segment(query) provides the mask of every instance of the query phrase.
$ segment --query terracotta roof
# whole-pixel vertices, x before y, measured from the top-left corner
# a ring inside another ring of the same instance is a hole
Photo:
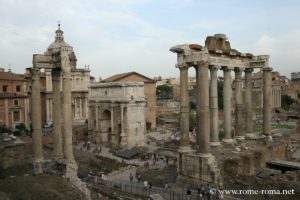
[[[25,81],[25,79],[21,76],[20,75],[9,72],[0,72],[0,80],[14,80],[21,81]]]
[[[143,75],[133,71],[134,72],[129,72],[115,75],[105,79],[100,82],[109,82],[122,81],[122,79],[131,75],[136,75],[145,79],[144,83],[145,82],[151,82],[155,83],[155,81],[154,80]]]

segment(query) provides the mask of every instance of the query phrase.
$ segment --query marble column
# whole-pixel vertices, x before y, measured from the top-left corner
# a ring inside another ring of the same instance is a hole
[[[232,116],[231,111],[232,103],[231,101],[232,97],[231,78],[231,69],[227,68],[229,67],[223,66],[222,69],[224,74],[223,93],[223,103],[224,121],[224,132],[225,136],[223,140],[224,142],[228,143],[232,143],[233,141],[231,132],[232,128]]]
[[[238,67],[236,67],[234,68],[235,76],[235,137],[238,139],[245,139],[245,137],[243,134],[243,103],[242,92],[243,94],[242,87],[243,87],[242,82],[242,69]]]
[[[252,99],[252,76],[253,68],[246,68],[245,71],[245,100],[246,124],[246,132],[248,133],[252,133],[253,131],[253,116]]]
[[[63,82],[62,102],[63,130],[63,135],[64,133],[63,142],[63,151],[66,165],[69,170],[70,171],[66,173],[70,175],[68,176],[72,176],[75,174],[73,174],[77,169],[77,165],[75,160],[74,159],[73,151],[72,138],[72,115],[71,94],[71,77],[69,57],[67,53],[69,52],[63,52],[61,53],[62,67],[62,72]]]
[[[58,69],[53,69],[52,72],[52,83],[53,93],[52,110],[53,118],[52,116],[53,122],[53,126],[54,146],[54,150],[53,154],[55,159],[59,160],[63,158],[62,147],[62,143],[61,124],[61,114],[60,89],[61,75],[61,71]]]
[[[42,164],[43,159],[42,146],[42,138],[41,123],[42,125],[41,118],[41,109],[40,88],[40,69],[36,68],[31,68],[32,82],[31,103],[32,128],[33,130],[32,134],[33,158],[33,168],[34,174],[39,174],[43,173]]]
[[[202,63],[198,63],[196,67],[196,81],[197,95],[196,99],[197,121],[197,132],[198,138],[197,136],[198,141],[197,141],[199,153],[204,155],[210,153],[210,125],[209,104],[209,88],[208,69],[208,65]]]
[[[272,140],[271,131],[271,127],[272,121],[271,117],[272,111],[271,112],[272,106],[272,89],[271,85],[272,73],[271,74],[272,68],[268,67],[264,67],[266,68],[262,68],[263,72],[263,133],[267,138],[267,140]]]
[[[124,131],[124,105],[121,105],[121,135],[120,133],[121,141],[121,146],[123,147],[127,146],[128,142],[127,144],[127,139],[126,135]]]
[[[178,65],[180,72],[180,131],[181,135],[180,140],[180,151],[189,151],[191,150],[190,146],[189,135],[189,106],[188,87],[188,65],[180,65],[179,67]]]
[[[219,139],[218,118],[218,88],[217,83],[218,85],[217,74],[217,70],[218,70],[216,66],[209,66],[210,72],[210,78],[209,95],[209,99],[210,119],[210,136],[211,146],[216,146],[220,145]]]

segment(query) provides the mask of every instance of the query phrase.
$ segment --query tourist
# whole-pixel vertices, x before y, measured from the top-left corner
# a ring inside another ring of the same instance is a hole
[[[187,188],[187,193],[186,191],[187,196],[187,200],[190,200],[191,198],[191,192],[190,188]]]
[[[216,190],[216,200],[223,200],[224,196],[223,195],[222,187],[220,185],[219,189]]]
[[[152,187],[152,182],[150,180],[149,185],[149,189],[153,188]]]
[[[141,180],[141,176],[139,172],[137,175],[137,180],[139,184]]]
[[[133,181],[133,176],[131,172],[129,177],[130,179],[131,184]]]
[[[146,179],[144,182],[144,188],[147,188],[148,187],[148,183]]]
[[[166,164],[168,165],[169,160],[167,156],[166,159]]]
[[[206,193],[207,200],[210,200],[211,198],[211,188],[210,184],[207,184],[207,186],[205,190],[205,195]]]

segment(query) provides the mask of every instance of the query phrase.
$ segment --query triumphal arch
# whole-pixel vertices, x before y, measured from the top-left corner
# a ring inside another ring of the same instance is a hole
[[[255,56],[249,53],[243,53],[231,48],[230,43],[224,34],[214,34],[216,35],[206,37],[205,46],[194,44],[185,44],[172,47],[170,51],[177,54],[177,62],[176,66],[180,71],[180,92],[181,96],[180,101],[181,106],[180,111],[180,130],[181,134],[180,145],[178,156],[178,172],[180,177],[189,179],[199,182],[205,182],[218,184],[221,183],[220,174],[215,158],[211,153],[210,147],[220,145],[219,137],[218,118],[217,74],[217,70],[222,70],[224,75],[223,95],[224,107],[224,127],[225,137],[223,142],[231,143],[235,140],[242,140],[246,137],[243,132],[243,112],[245,115],[246,133],[253,133],[252,114],[252,96],[251,98],[252,87],[251,74],[255,68],[260,68],[263,72],[263,133],[268,141],[272,141],[271,132],[271,74],[272,68],[269,67],[269,56],[265,55]],[[189,142],[189,111],[188,88],[188,70],[193,67],[196,72],[196,85],[197,91],[196,104],[197,124],[196,130],[197,138],[196,136],[197,149],[191,149]],[[232,81],[231,72],[234,71],[235,75],[234,83],[235,87],[234,92],[235,112],[234,117],[235,121],[234,126],[235,137],[232,136]],[[245,73],[244,93],[245,97],[243,102],[243,84],[242,73]]]

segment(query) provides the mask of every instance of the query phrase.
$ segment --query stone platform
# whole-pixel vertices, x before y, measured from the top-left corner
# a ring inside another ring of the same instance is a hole
[[[180,151],[182,152],[178,152],[178,169],[179,179],[189,180],[190,181],[203,184],[209,183],[210,184],[217,185],[221,185],[222,183],[220,176],[220,169],[219,169],[216,161],[214,156],[211,154],[200,154],[196,152],[184,152]]]

